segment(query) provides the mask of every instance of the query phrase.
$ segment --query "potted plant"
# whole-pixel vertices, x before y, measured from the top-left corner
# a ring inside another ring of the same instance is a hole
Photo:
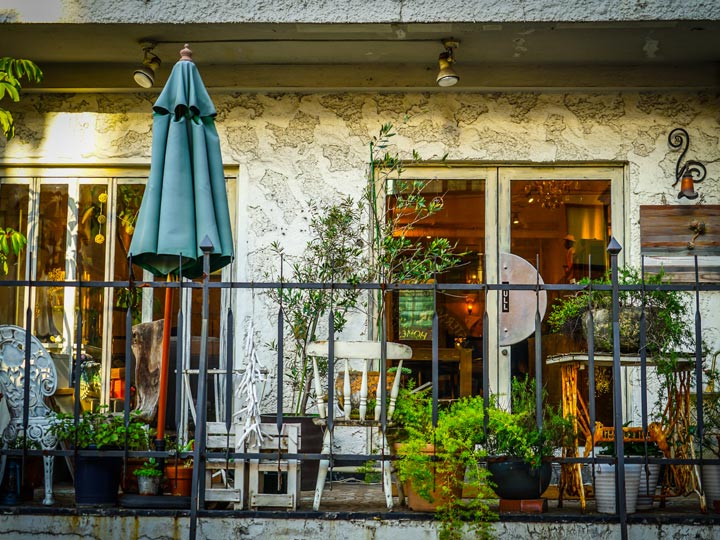
[[[544,403],[543,410],[542,427],[538,427],[535,402],[535,380],[528,378],[522,380],[514,378],[511,385],[511,410],[501,407],[497,396],[493,396],[488,412],[488,421],[486,437],[484,444],[489,455],[488,468],[494,481],[496,494],[502,499],[537,500],[548,487],[551,477],[551,465],[550,461],[556,450],[569,444],[574,431],[572,419],[563,417],[562,413],[548,403]],[[547,397],[543,390],[543,402]]]
[[[308,234],[309,238],[301,255],[294,257],[287,256],[283,247],[276,243],[271,246],[272,252],[290,263],[282,266],[281,272],[267,275],[271,281],[309,283],[413,282],[424,283],[461,261],[446,238],[435,238],[429,241],[407,233],[424,220],[428,219],[442,208],[442,195],[423,196],[424,183],[416,181],[405,181],[401,178],[404,161],[396,154],[388,153],[389,139],[395,135],[392,124],[384,124],[370,143],[371,161],[367,186],[359,200],[347,198],[337,203],[312,204]],[[309,357],[307,350],[309,343],[322,338],[327,329],[326,319],[332,309],[335,332],[343,331],[351,312],[366,309],[369,318],[377,322],[370,324],[372,337],[380,334],[377,328],[383,318],[385,296],[371,292],[368,301],[363,303],[360,289],[283,288],[267,292],[268,296],[281,308],[286,327],[292,339],[292,355],[286,369],[286,374],[293,387],[293,413],[304,416],[313,404],[313,362],[317,363],[321,376],[327,373],[326,359]],[[322,433],[315,430],[316,447],[308,447],[310,433],[317,428],[309,418],[302,425],[302,452],[319,453],[322,445]],[[317,462],[305,462],[303,466],[303,489],[313,489]],[[393,192],[396,198],[394,208],[386,208],[385,197]],[[411,161],[420,162],[419,156],[413,151]],[[368,224],[374,237],[368,242]],[[401,208],[403,221],[394,210]]]
[[[664,278],[664,272],[644,276],[635,268],[627,266],[618,270],[618,281],[620,285],[644,285],[649,287],[643,291],[633,290],[619,290],[619,301],[620,351],[628,353],[637,353],[640,348],[640,316],[644,308],[646,323],[646,350],[648,357],[672,354],[692,344],[692,335],[689,324],[688,305],[680,291],[654,289],[653,287],[668,283]],[[559,298],[552,306],[548,319],[551,329],[574,337],[585,336],[591,320],[593,324],[595,350],[612,352],[612,293],[607,288],[600,290],[593,286],[600,285],[606,286],[612,283],[610,270],[597,280],[582,279],[579,283],[586,286],[577,293]]]
[[[123,447],[128,429],[125,425],[123,416],[108,412],[106,408],[100,408],[97,412],[86,411],[76,421],[72,415],[58,413],[57,422],[50,428],[60,441],[66,443],[76,450],[119,450]],[[122,456],[90,455],[80,452],[75,455],[74,465],[75,497],[77,505],[101,505],[116,504],[122,471]],[[137,424],[130,429],[137,429]]]
[[[432,425],[432,404],[427,392],[404,391],[399,399],[394,418],[401,431],[402,442],[394,444],[399,459],[395,461],[396,474],[401,479],[409,508],[419,511],[435,511],[442,524],[442,538],[459,538],[465,521],[479,533],[486,532],[494,516],[486,501],[493,496],[489,473],[482,464],[485,454],[480,445],[484,440],[483,424],[484,420],[483,401],[481,397],[466,397],[438,411],[437,426]],[[463,490],[469,496],[463,499]]]
[[[659,478],[660,470],[660,465],[656,463],[649,464],[631,463],[625,463],[625,495],[626,511],[631,514],[637,510],[647,510],[652,509],[653,499]],[[615,464],[600,463],[595,465],[595,496],[598,513],[616,513]],[[623,446],[625,457],[659,457],[663,455],[656,443],[652,442],[625,442]],[[601,442],[599,456],[616,456],[615,446],[614,442]]]
[[[171,455],[165,462],[164,474],[166,479],[168,492],[172,495],[189,497],[191,493],[193,470],[193,459],[194,439],[190,439],[186,442],[179,440],[174,440],[170,438],[166,438],[166,445]]]
[[[134,470],[133,474],[137,477],[138,485],[138,491],[140,495],[157,495],[158,493],[163,473],[158,462],[153,458],[151,457],[138,468]]]
[[[155,430],[145,423],[140,416],[140,411],[132,411],[130,420],[124,441],[127,446],[127,450],[131,452],[138,452],[150,450],[151,446],[151,442],[154,438]],[[122,477],[121,485],[123,493],[138,493],[138,477],[134,474],[136,470],[142,467],[145,462],[145,458],[139,457],[128,457],[125,462],[124,473]]]

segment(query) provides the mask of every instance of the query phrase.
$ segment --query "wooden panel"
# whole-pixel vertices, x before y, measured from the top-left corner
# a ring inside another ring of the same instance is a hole
[[[670,256],[720,255],[720,205],[695,205],[691,206],[681,205],[653,205],[640,207],[641,253],[647,255]],[[705,224],[705,233],[694,238],[695,248],[690,250],[688,245],[693,239],[694,234],[689,227],[692,221],[697,221]]]

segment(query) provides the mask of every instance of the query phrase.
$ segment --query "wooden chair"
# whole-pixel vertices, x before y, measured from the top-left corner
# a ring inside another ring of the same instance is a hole
[[[300,500],[300,467],[297,459],[277,459],[277,452],[297,454],[300,446],[300,424],[283,424],[281,433],[278,437],[277,424],[263,423],[259,426],[264,436],[262,442],[254,440],[246,446],[248,453],[267,453],[268,459],[250,459],[249,464],[248,493],[248,505],[250,509],[256,509],[260,507],[280,507],[295,511]],[[264,482],[266,473],[278,473],[278,487],[282,487],[282,493],[264,493]],[[280,479],[283,472],[286,476],[284,480]]]
[[[10,421],[0,437],[4,446],[22,436],[37,444],[44,450],[54,450],[57,445],[57,438],[50,429],[56,418],[55,414],[45,402],[45,398],[53,395],[57,385],[57,374],[53,359],[36,336],[30,336],[30,367],[28,424],[24,427],[23,418],[26,342],[26,333],[24,329],[14,325],[1,325],[0,330],[0,391],[6,401],[10,414]],[[52,485],[54,462],[54,456],[43,456],[45,493],[43,504],[51,506],[54,502]],[[6,455],[0,461],[0,480],[4,473]]]
[[[342,415],[334,420],[333,426],[370,427],[376,429],[380,428],[381,398],[381,384],[377,385],[374,419],[367,419],[368,395],[368,373],[370,362],[381,358],[381,343],[372,341],[334,341],[334,360],[343,359],[344,365],[342,391]],[[392,418],[399,390],[402,366],[402,361],[412,358],[412,349],[406,345],[389,342],[386,348],[386,360],[398,360],[397,369],[389,395],[390,400],[386,415],[388,423]],[[350,360],[362,360],[361,381],[359,394],[358,417],[354,419],[352,413],[352,392]],[[314,358],[313,363],[315,389],[318,400],[319,421],[327,428],[327,410],[323,399],[324,393],[321,384],[317,362]],[[313,506],[315,511],[319,509],[330,463],[330,459],[322,459],[320,462]],[[387,508],[392,508],[393,504],[391,473],[392,469],[390,459],[382,462],[383,487]],[[308,347],[307,354],[312,357],[328,357],[328,341],[312,342]],[[330,429],[326,429],[324,434],[322,455],[330,455],[332,433]],[[336,393],[335,403],[329,405],[339,409],[340,395]],[[387,448],[387,442],[382,433],[381,442],[383,448]]]

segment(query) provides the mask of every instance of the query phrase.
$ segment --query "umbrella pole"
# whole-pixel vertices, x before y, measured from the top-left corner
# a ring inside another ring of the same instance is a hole
[[[159,389],[157,424],[157,435],[155,443],[156,450],[160,451],[164,451],[165,447],[164,434],[166,419],[168,373],[170,346],[171,323],[172,301],[172,289],[168,286],[165,291],[164,323],[163,328],[162,354],[161,359]],[[168,283],[172,280],[169,274],[167,278]]]

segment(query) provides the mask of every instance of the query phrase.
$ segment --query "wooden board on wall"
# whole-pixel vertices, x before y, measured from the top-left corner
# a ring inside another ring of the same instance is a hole
[[[720,205],[649,205],[640,207],[641,254],[645,256],[646,271],[651,272],[663,270],[671,281],[694,281],[696,259],[700,281],[717,281],[720,277]],[[695,222],[704,224],[705,233],[696,236],[690,226]],[[690,242],[694,243],[694,248],[690,247]]]
[[[669,256],[720,255],[720,205],[703,205],[687,206],[654,205],[650,206],[640,206],[640,220],[641,248],[642,254],[648,255]],[[688,244],[693,238],[694,234],[689,225],[695,221],[705,224],[705,233],[696,237],[694,249],[689,249]]]

